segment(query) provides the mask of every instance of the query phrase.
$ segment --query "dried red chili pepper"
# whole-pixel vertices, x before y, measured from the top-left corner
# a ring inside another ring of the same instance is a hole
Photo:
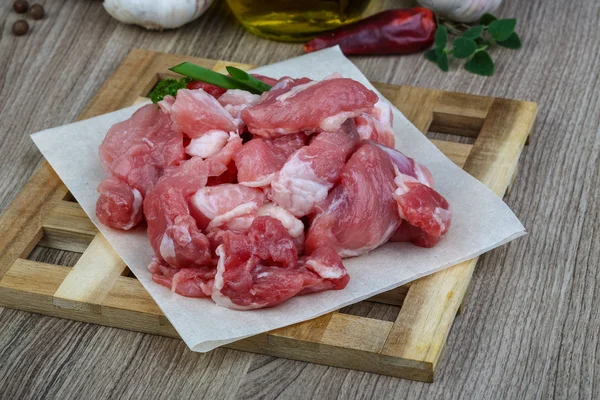
[[[343,53],[349,55],[388,54],[405,54],[417,52],[426,49],[433,44],[436,28],[436,24],[433,12],[427,8],[415,7],[417,8],[389,10],[379,13],[357,22],[326,33],[312,40],[304,45],[304,51],[310,52],[337,45],[339,44]]]

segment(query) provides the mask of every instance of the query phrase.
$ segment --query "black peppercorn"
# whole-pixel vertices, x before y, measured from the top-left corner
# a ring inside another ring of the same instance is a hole
[[[16,0],[15,2],[14,0],[13,6],[14,10],[18,13],[23,13],[27,12],[28,8],[28,2],[23,0]]]
[[[34,4],[30,7],[29,14],[34,20],[38,20],[42,19],[45,15],[45,12],[43,6],[39,4]]]
[[[27,34],[29,30],[29,24],[24,20],[17,20],[13,25],[13,33],[17,36],[21,36]]]

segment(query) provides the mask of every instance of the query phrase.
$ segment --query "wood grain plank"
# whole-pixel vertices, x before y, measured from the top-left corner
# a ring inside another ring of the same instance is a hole
[[[437,105],[441,95],[441,91],[427,89],[416,87],[410,87],[404,86],[396,89],[394,93],[389,93],[387,97],[404,115],[419,130],[424,133],[428,131],[433,120],[433,113]]]
[[[379,294],[368,299],[367,301],[377,302],[379,303],[393,305],[401,306],[402,305],[410,287],[410,283],[392,290]]]
[[[480,133],[465,164],[464,169],[487,186],[499,196],[503,196],[512,180],[518,164],[520,155],[534,123],[537,112],[537,104],[529,102],[518,102],[502,99],[495,99]]]
[[[330,313],[311,320],[285,327],[269,332],[268,337],[291,339],[295,341],[302,341],[307,343],[307,345],[313,343],[317,347],[326,331],[332,316],[336,313]]]
[[[129,277],[118,277],[101,305],[111,308],[122,310],[129,310],[137,313],[158,315],[164,319],[164,315],[158,306],[147,291],[143,287],[141,283],[137,279]]]
[[[66,188],[51,168],[48,163],[44,161],[16,198],[12,202],[6,211],[0,217],[0,256],[0,279],[14,262],[20,257],[26,257],[41,238],[41,220],[54,206],[59,201],[67,194]]]
[[[422,361],[431,366],[431,379],[432,379],[443,348],[456,314],[461,304],[470,282],[477,260],[473,259],[416,281],[411,285],[399,314],[391,330],[384,347],[381,352],[387,355]]]
[[[71,270],[53,296],[53,304],[59,308],[97,313],[101,313],[101,306],[114,285],[127,266],[101,233],[98,232],[77,263]]]
[[[374,372],[378,374],[395,376],[414,380],[427,382],[431,380],[431,367],[424,363],[383,356],[373,352],[347,348],[324,343],[319,344],[319,351],[315,353],[315,344],[307,341],[297,341],[292,339],[270,335],[266,341],[263,334],[228,345],[227,347],[236,349],[303,361],[309,361],[315,364],[322,364],[344,368],[349,368],[357,370]],[[391,324],[387,321],[377,321],[387,328]],[[360,347],[357,341],[356,346]]]
[[[374,353],[378,353],[383,347],[390,330],[393,324],[391,322],[336,313],[332,315],[327,328],[321,340],[322,343],[340,347],[365,351]]]
[[[0,306],[6,307],[63,318],[67,318],[79,321],[117,327],[173,337],[178,337],[173,327],[169,324],[164,324],[164,316],[150,312],[135,313],[121,307],[112,307],[117,300],[121,301],[124,297],[121,292],[116,298],[110,291],[106,299],[106,306],[98,313],[87,310],[55,307],[53,302],[55,293],[70,272],[71,268],[21,259],[17,259],[0,283]],[[123,284],[133,283],[133,278],[119,277],[118,281],[131,280],[121,284],[117,289],[123,289]],[[135,295],[126,297],[129,299],[136,299]],[[129,289],[123,293],[135,293]],[[146,306],[143,311],[151,311]],[[140,302],[133,302],[134,306]]]
[[[45,247],[83,253],[96,235],[98,231],[79,204],[74,202],[62,200],[56,203],[55,207],[51,209],[42,222],[42,226],[44,235],[39,244]]]
[[[452,142],[445,141],[439,140],[432,140],[433,144],[452,161],[457,165],[462,168],[464,165],[471,151],[473,146],[469,144]]]
[[[476,137],[480,132],[494,99],[490,97],[478,96],[474,96],[462,93],[448,92],[443,92],[438,101],[433,111],[433,120],[429,128],[430,131],[457,135],[461,136]]]

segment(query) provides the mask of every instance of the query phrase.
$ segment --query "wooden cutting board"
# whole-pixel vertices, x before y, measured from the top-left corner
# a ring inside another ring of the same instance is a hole
[[[0,218],[0,306],[82,321],[178,338],[177,333],[139,282],[129,274],[126,266],[87,217],[47,162],[43,162]],[[431,382],[453,322],[468,290],[477,259],[473,259],[367,300],[401,306],[394,322],[362,317],[335,312],[316,319],[249,338],[230,344],[229,348]],[[447,92],[430,89],[374,83],[378,90],[403,112],[419,130],[473,138],[473,144],[458,143],[450,139],[433,141],[449,158],[500,196],[505,194],[516,174],[519,157],[533,126],[537,111],[536,103]],[[85,108],[79,119],[88,118],[129,106],[146,97],[159,80],[169,75],[168,68],[181,62],[188,61],[222,72],[227,64],[249,69],[248,65],[138,50],[133,50]],[[28,260],[28,256],[36,246],[40,246],[83,253],[74,268]]]

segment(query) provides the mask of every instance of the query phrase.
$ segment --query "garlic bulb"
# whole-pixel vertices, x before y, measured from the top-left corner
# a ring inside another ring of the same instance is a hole
[[[500,4],[502,0],[417,0],[421,5],[430,9],[441,16],[457,22],[474,22],[480,19],[483,14],[494,11]]]
[[[157,30],[177,28],[195,19],[205,12],[213,0],[105,0],[103,6],[110,15],[123,23],[139,25],[147,29],[153,29]]]

